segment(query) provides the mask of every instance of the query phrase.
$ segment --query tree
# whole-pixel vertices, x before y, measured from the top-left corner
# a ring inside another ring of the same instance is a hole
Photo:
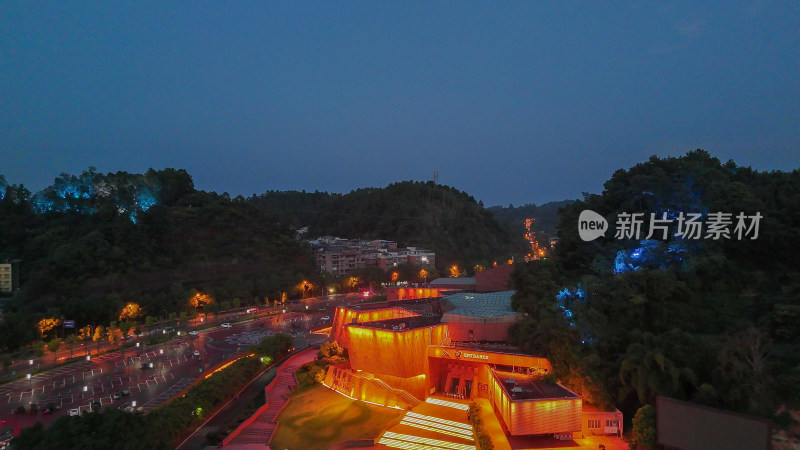
[[[105,334],[105,330],[104,326],[100,325],[99,325],[97,326],[96,326],[92,340],[95,342],[102,340]]]
[[[334,341],[323,343],[320,347],[316,359],[325,363],[326,365],[331,364],[340,364],[347,360],[347,350]]]
[[[655,408],[651,405],[647,404],[638,409],[633,419],[633,427],[631,439],[631,447],[637,450],[649,450],[655,448],[656,438]]]
[[[43,318],[38,322],[37,327],[39,331],[41,337],[44,338],[50,334],[54,332],[61,323],[61,320],[57,318]]]
[[[269,357],[275,360],[289,352],[289,350],[293,347],[294,343],[292,336],[284,333],[280,333],[261,340],[255,348],[256,353],[260,355]]]
[[[143,311],[140,305],[136,303],[131,302],[126,304],[119,314],[119,321],[132,321],[142,316],[143,315]]]
[[[121,323],[119,328],[121,333],[123,337],[128,335],[130,330],[134,327],[134,323],[129,321],[125,321]]]
[[[359,278],[355,276],[350,276],[352,277],[347,277],[344,281],[343,285],[344,284],[346,288],[348,288],[349,292],[353,292],[351,290],[359,285]]]
[[[48,343],[47,346],[48,351],[52,352],[53,353],[57,353],[61,346],[61,341],[58,339],[54,339]]]

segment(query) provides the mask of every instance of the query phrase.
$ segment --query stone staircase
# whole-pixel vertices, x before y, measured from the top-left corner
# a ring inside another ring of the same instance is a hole
[[[248,421],[243,422],[231,435],[232,439],[224,441],[224,446],[246,446],[256,444],[266,447],[278,425],[275,420],[288,402],[288,395],[295,389],[297,382],[294,372],[309,360],[313,358],[313,354],[311,358],[292,358],[281,366],[272,382],[266,388],[266,403],[254,413]]]
[[[421,401],[407,391],[400,389],[393,388],[383,381],[370,375],[366,379],[381,388],[390,392],[395,396],[408,404],[410,409],[414,407],[421,403]]]

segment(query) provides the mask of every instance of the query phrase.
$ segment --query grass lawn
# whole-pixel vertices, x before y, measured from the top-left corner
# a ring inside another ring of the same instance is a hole
[[[313,385],[306,376],[307,372],[300,369],[297,374],[300,385],[297,391],[290,396],[290,401],[277,419],[280,423],[270,448],[295,450],[304,449],[325,449],[338,442],[349,439],[363,439],[376,438],[394,420],[400,417],[404,411],[376,406],[349,399],[321,385]]]

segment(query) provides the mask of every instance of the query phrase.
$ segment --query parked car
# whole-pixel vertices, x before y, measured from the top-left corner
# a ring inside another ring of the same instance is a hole
[[[60,406],[54,404],[54,403],[50,403],[43,409],[42,413],[46,415],[48,414],[52,414],[54,412],[59,410]]]
[[[231,328],[232,326],[232,324],[230,323],[223,323],[222,322],[221,327],[226,328]]]
[[[188,334],[193,336],[197,336],[199,335],[198,331],[194,330],[190,331],[189,330]]]
[[[71,416],[79,416],[80,414],[80,412],[78,408],[73,408],[69,410],[68,415]]]
[[[120,392],[115,392],[112,394],[112,398],[115,400],[121,399],[122,397],[122,393]]]
[[[201,354],[199,350],[195,350],[193,353],[194,357],[199,357],[197,358],[201,357]]]
[[[330,320],[330,317],[328,316],[323,316],[321,319],[321,320],[326,321]]]
[[[121,393],[123,396],[127,396],[131,395],[131,391],[130,388],[125,387],[121,392]]]
[[[100,401],[99,400],[95,400],[91,402],[91,407],[93,411],[98,411],[101,409],[102,405]]]

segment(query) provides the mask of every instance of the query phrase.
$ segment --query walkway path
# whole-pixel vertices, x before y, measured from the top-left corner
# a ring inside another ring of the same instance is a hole
[[[224,448],[252,448],[255,444],[263,448],[268,444],[277,425],[274,421],[288,402],[288,395],[293,391],[297,384],[295,372],[299,367],[315,359],[318,350],[310,348],[295,355],[281,365],[274,379],[265,389],[266,397],[266,403],[253,414],[248,420],[244,422],[225,439]]]

